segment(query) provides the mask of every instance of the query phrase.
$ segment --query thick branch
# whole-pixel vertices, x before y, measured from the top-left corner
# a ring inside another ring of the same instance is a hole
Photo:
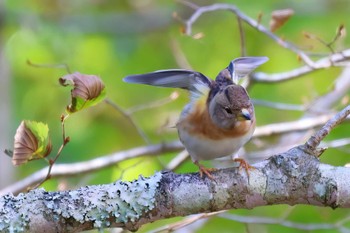
[[[191,174],[175,174],[171,172],[160,172],[149,178],[140,177],[137,181],[129,182],[118,181],[112,184],[85,187],[76,190],[59,192],[46,192],[42,189],[32,191],[15,197],[11,195],[3,196],[0,200],[0,232],[8,232],[12,229],[17,230],[23,229],[28,232],[68,232],[108,227],[122,227],[129,230],[136,230],[143,224],[160,219],[221,210],[239,208],[251,209],[258,206],[278,204],[308,204],[335,208],[339,207],[346,208],[350,207],[350,182],[348,178],[350,174],[350,168],[337,167],[321,164],[316,157],[306,153],[302,147],[296,147],[283,154],[276,155],[265,161],[255,164],[256,169],[250,170],[249,179],[243,169],[233,168],[223,169],[213,173],[214,181],[206,178],[202,179],[197,173]]]

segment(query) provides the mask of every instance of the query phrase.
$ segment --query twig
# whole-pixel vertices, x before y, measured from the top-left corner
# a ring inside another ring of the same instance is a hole
[[[237,22],[239,30],[240,40],[241,55],[242,57],[246,56],[246,52],[245,39],[245,35],[240,17],[237,16]]]
[[[158,155],[167,152],[171,152],[178,151],[183,149],[183,145],[178,141],[167,143],[134,148],[129,150],[123,151],[100,157],[90,160],[81,162],[66,164],[56,164],[52,169],[50,178],[66,177],[91,172],[105,168],[113,165],[117,163],[125,160],[142,156],[147,155]],[[0,191],[0,196],[10,193],[16,194],[26,189],[26,187],[33,185],[40,181],[46,176],[48,167],[46,167],[17,182],[12,184],[5,188]]]
[[[236,6],[229,4],[212,4],[214,5],[205,6],[197,8],[189,19],[185,22],[186,28],[186,34],[191,36],[192,32],[192,26],[202,14],[213,11],[223,10],[227,10],[233,12],[238,18],[257,30],[262,33],[273,39],[276,43],[285,48],[290,50],[295,53],[305,62],[306,66],[301,67],[287,72],[275,74],[269,74],[258,72],[252,74],[252,80],[262,82],[278,82],[302,76],[315,70],[328,68],[334,66],[339,66],[337,65],[345,66],[349,64],[341,64],[345,61],[350,60],[350,51],[349,49],[336,53],[330,55],[320,59],[316,62],[312,61],[308,55],[302,50],[298,48],[291,43],[283,40],[266,28],[260,24],[260,22],[253,19],[249,17],[240,11]]]
[[[38,188],[38,187],[51,178],[51,171],[53,166],[61,154],[61,153],[63,149],[67,144],[70,140],[69,137],[66,137],[65,132],[65,125],[64,123],[66,119],[67,119],[69,115],[66,116],[62,115],[61,118],[62,136],[62,143],[54,159],[51,159],[48,161],[49,163],[48,169],[45,178],[34,186],[27,189],[27,191]]]
[[[183,163],[189,158],[189,153],[185,150],[184,150],[181,152],[168,163],[166,167],[166,170],[174,170]]]
[[[295,222],[277,218],[271,218],[256,216],[244,216],[228,213],[223,213],[218,215],[218,217],[229,219],[233,221],[244,223],[261,224],[275,224],[291,228],[309,231],[312,230],[321,230],[338,229],[339,227],[335,224],[319,223],[307,224]]]
[[[338,113],[332,118],[318,131],[312,136],[310,138],[305,144],[306,148],[311,151],[315,151],[318,146],[325,137],[329,134],[331,130],[344,121],[346,118],[350,113],[350,105],[348,105],[348,106]]]
[[[202,219],[217,215],[227,211],[217,211],[219,212],[215,212],[209,213],[199,214],[192,216],[186,218],[177,222],[173,223],[169,225],[163,226],[154,230],[149,231],[148,233],[154,233],[167,232],[171,232],[177,230],[178,230],[195,222]]]
[[[283,47],[292,51],[298,55],[311,69],[315,68],[314,63],[305,52],[301,50],[291,43],[283,40],[266,28],[260,24],[260,23],[246,15],[242,12],[235,6],[231,4],[211,4],[213,5],[203,6],[196,9],[189,19],[185,22],[186,28],[186,34],[191,36],[192,32],[192,26],[202,14],[209,12],[221,10],[226,10],[232,12],[243,21],[260,32],[266,35],[272,39],[278,44]]]
[[[314,62],[313,67],[305,66],[304,66],[285,72],[273,74],[269,74],[261,72],[256,72],[252,74],[252,78],[254,81],[261,82],[280,82],[303,76],[316,70],[328,68],[334,66],[350,59],[350,49],[346,49],[346,50],[328,56],[320,59]]]
[[[179,95],[178,91],[173,91],[169,96],[163,99],[159,99],[155,101],[148,103],[140,105],[134,106],[124,111],[129,116],[134,113],[138,111],[141,111],[147,109],[156,108],[171,102],[175,100],[179,97]]]
[[[344,146],[350,145],[350,138],[344,138],[335,140],[328,141],[324,141],[320,143],[321,148],[322,147],[333,148],[345,147]]]
[[[301,105],[298,105],[285,103],[273,102],[264,100],[256,99],[252,99],[253,104],[256,105],[264,106],[276,109],[284,110],[299,111],[305,111],[306,109],[307,108]]]
[[[193,69],[187,59],[178,42],[174,39],[173,40],[172,38],[170,46],[171,44],[172,53],[174,56],[176,62],[178,66],[182,69],[184,69],[193,70]]]
[[[200,7],[192,2],[183,0],[178,0],[176,1],[191,8],[192,9],[197,9]]]
[[[306,32],[304,32],[304,35],[306,38],[315,40],[323,45],[329,49],[331,53],[334,53],[335,52],[331,46],[331,45],[332,44],[328,43],[321,38],[316,35]]]
[[[304,32],[305,37],[309,39],[313,39],[319,42],[326,47],[332,52],[330,53],[335,53],[334,49],[332,47],[333,44],[343,35],[344,31],[344,25],[340,25],[337,30],[337,32],[336,34],[330,42],[327,42],[318,36],[307,32]]]
[[[322,115],[313,117],[304,118],[299,120],[288,122],[284,122],[271,124],[258,127],[257,128],[254,133],[253,137],[269,136],[274,134],[278,134],[298,131],[305,130],[316,127],[320,126],[325,123],[330,119],[332,115],[330,114],[324,114],[326,115]]]
[[[111,106],[125,117],[132,125],[137,131],[138,133],[142,138],[148,145],[152,143],[150,141],[149,139],[146,135],[142,128],[138,126],[136,122],[135,122],[133,118],[129,113],[125,111],[118,105],[114,102],[107,98],[105,99],[105,103],[106,103]]]
[[[41,64],[33,63],[29,60],[27,60],[27,64],[34,67],[41,68],[63,68],[68,72],[66,73],[71,73],[71,71],[68,65],[64,63],[56,64]]]

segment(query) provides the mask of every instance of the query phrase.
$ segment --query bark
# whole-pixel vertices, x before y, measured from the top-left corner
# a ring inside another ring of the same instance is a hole
[[[57,192],[46,192],[43,188],[14,196],[10,194],[0,197],[0,232],[76,232],[95,228],[118,227],[134,231],[144,224],[165,218],[230,209],[242,208],[249,209],[259,206],[282,204],[294,205],[299,204],[347,208],[350,206],[350,179],[350,168],[332,166],[320,163],[317,156],[304,146],[298,146],[284,153],[275,155],[264,161],[254,164],[255,169],[249,170],[249,176],[244,169],[235,167],[223,169],[213,172],[214,180],[210,180],[206,177],[201,178],[198,173],[186,174],[177,174],[165,171],[156,173],[152,177],[146,178],[140,176],[138,180],[130,182],[117,181],[111,184],[82,187],[76,190]]]

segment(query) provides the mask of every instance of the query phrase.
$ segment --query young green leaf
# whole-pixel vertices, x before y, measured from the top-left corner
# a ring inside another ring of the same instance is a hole
[[[99,77],[94,75],[81,74],[77,72],[75,73],[66,75],[60,78],[59,81],[62,86],[73,85],[73,88],[71,92],[71,104],[67,106],[67,112],[70,114],[81,110],[97,104],[105,98],[106,94],[105,87],[103,83]]]
[[[21,122],[20,126],[17,129],[14,139],[14,147],[12,159],[12,163],[15,165],[20,165],[25,163],[31,160],[44,158],[50,154],[52,147],[51,142],[49,136],[49,130],[47,125],[43,123],[39,122],[25,120]]]

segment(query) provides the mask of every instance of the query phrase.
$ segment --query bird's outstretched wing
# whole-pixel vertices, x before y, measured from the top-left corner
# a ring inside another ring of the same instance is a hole
[[[237,84],[239,80],[240,79],[246,76],[258,67],[269,60],[267,57],[243,57],[232,60],[227,68],[231,74],[233,81],[233,82]]]
[[[172,69],[170,70],[161,70],[149,73],[144,74],[132,75],[128,76],[123,79],[125,82],[132,83],[145,84],[154,86],[169,87],[186,89],[190,91],[193,97],[197,97],[202,95],[206,95],[210,87],[212,81],[208,78],[202,74],[198,72],[188,70],[176,69]]]

